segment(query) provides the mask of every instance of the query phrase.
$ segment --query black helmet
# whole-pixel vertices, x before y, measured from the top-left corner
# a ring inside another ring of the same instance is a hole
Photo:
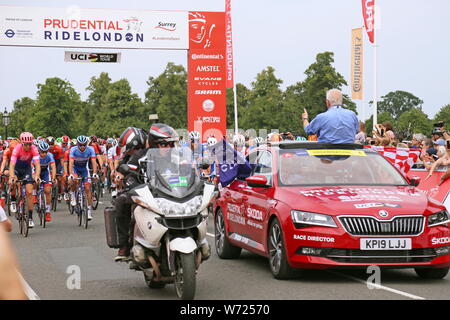
[[[119,147],[123,148],[124,146],[126,151],[128,151],[134,149],[144,148],[145,146],[146,139],[146,135],[143,129],[141,129],[134,127],[128,127],[122,134],[119,139]]]
[[[179,140],[179,137],[176,131],[171,127],[165,124],[160,123],[156,123],[151,126],[149,130],[149,141],[154,143],[165,142],[174,142]]]

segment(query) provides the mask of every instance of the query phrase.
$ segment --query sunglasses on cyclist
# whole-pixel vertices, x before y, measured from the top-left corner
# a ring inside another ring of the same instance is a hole
[[[174,147],[174,142],[161,142],[157,144],[159,145],[157,146],[165,147],[169,147],[167,146]]]
[[[30,146],[33,144],[31,143],[25,143],[22,145],[26,146]]]
[[[87,147],[87,144],[78,144],[78,147],[82,148],[83,146],[84,148]]]

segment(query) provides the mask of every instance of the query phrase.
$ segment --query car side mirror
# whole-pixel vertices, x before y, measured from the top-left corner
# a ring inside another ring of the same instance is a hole
[[[417,187],[420,183],[421,182],[421,178],[418,176],[412,176],[409,180],[411,186]]]
[[[269,183],[268,182],[267,177],[266,177],[262,175],[254,175],[256,176],[252,176],[245,179],[247,183],[250,187],[258,187],[267,188],[271,186],[267,184]]]

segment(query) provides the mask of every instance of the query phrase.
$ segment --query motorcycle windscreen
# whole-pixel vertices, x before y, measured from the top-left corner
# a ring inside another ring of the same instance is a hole
[[[198,173],[193,159],[192,152],[189,148],[184,148],[176,147],[172,148],[168,147],[150,148],[147,153],[147,173],[148,179],[152,187],[171,197],[181,199],[187,197],[195,191],[198,180]]]

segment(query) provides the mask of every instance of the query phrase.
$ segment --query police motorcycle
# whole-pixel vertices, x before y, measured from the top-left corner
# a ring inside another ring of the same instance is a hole
[[[128,167],[123,169],[129,173],[143,176],[145,183],[130,191],[131,198],[136,205],[132,215],[135,221],[133,246],[130,255],[132,268],[142,271],[147,285],[153,289],[164,288],[166,284],[174,283],[177,297],[184,300],[194,299],[196,288],[196,277],[200,264],[210,257],[210,247],[206,239],[208,212],[207,208],[216,195],[214,185],[201,180],[195,165],[192,164],[191,150],[187,148],[165,148],[163,149],[149,149],[145,157],[139,160],[139,168]]]

